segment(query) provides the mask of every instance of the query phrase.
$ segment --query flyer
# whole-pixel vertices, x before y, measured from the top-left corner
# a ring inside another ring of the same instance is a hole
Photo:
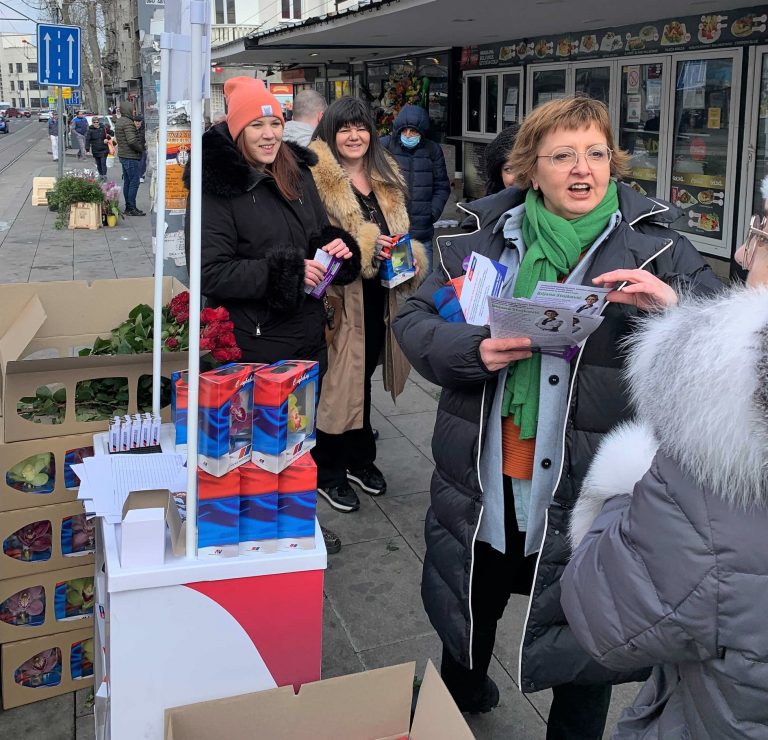
[[[508,269],[503,265],[473,251],[468,260],[468,265],[459,300],[466,322],[474,325],[483,326],[488,324],[489,318],[488,296],[499,296]]]
[[[610,289],[578,284],[540,281],[530,299],[538,303],[546,303],[550,306],[567,308],[573,310],[576,316],[595,316],[600,314]]]

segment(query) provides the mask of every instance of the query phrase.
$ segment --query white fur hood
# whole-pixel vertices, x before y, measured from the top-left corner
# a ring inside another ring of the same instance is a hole
[[[574,547],[581,540],[609,496],[632,492],[635,483],[649,468],[657,448],[673,459],[699,484],[737,505],[746,506],[768,499],[768,287],[750,288],[738,287],[708,299],[685,298],[679,306],[641,320],[641,326],[628,342],[627,378],[639,422],[619,427],[602,442],[588,473],[572,516],[571,540]]]

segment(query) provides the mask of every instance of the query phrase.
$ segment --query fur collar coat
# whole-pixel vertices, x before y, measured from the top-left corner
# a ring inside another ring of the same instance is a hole
[[[311,165],[311,172],[331,224],[350,233],[359,245],[361,260],[360,279],[343,287],[331,286],[329,294],[340,302],[341,310],[335,313],[341,322],[329,350],[329,371],[324,381],[318,414],[318,427],[332,435],[363,427],[363,400],[365,357],[364,313],[362,279],[378,279],[379,262],[375,257],[377,250],[376,241],[380,233],[378,226],[364,217],[348,176],[324,141],[314,140],[309,148],[318,161]],[[384,386],[395,399],[402,391],[410,371],[410,366],[395,340],[391,330],[391,322],[397,312],[401,297],[412,293],[422,280],[418,276],[389,291],[384,320],[387,326],[384,350],[382,354]],[[370,176],[372,187],[391,234],[404,234],[409,232],[408,212],[402,191],[373,172]],[[420,241],[412,240],[413,256],[420,265],[426,265],[426,253]]]
[[[768,370],[768,287],[757,289],[736,288],[711,300],[691,300],[647,320],[631,342],[627,374],[638,419],[607,436],[593,461],[573,513],[570,536],[576,550],[562,580],[562,603],[569,623],[581,645],[601,663],[618,671],[656,665],[633,707],[626,709],[614,738],[689,737],[707,739],[764,737],[768,719],[768,632],[764,627],[768,581]]]

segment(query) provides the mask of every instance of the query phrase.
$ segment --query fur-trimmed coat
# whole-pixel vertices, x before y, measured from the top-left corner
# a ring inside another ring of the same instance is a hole
[[[633,340],[627,373],[639,422],[621,427],[605,439],[591,465],[572,515],[570,535],[576,550],[562,578],[562,604],[572,630],[583,647],[602,664],[620,672],[654,665],[651,677],[619,723],[614,739],[688,738],[715,740],[768,737],[768,463],[768,288],[739,288],[709,301],[692,301],[649,320]]]
[[[378,226],[364,217],[349,177],[324,141],[316,140],[309,147],[318,159],[310,168],[319,193],[332,224],[349,232],[356,240],[360,248],[361,278],[344,286],[332,285],[328,293],[340,298],[343,304],[341,315],[335,314],[339,327],[329,348],[329,371],[324,380],[318,415],[318,427],[327,433],[336,434],[363,427],[365,348],[363,293],[362,279],[378,279],[379,261],[375,259],[377,238],[381,234]],[[391,323],[397,313],[399,296],[413,292],[421,281],[421,274],[389,291],[384,320],[387,328],[383,357],[383,372],[384,386],[395,399],[402,391],[411,368],[392,334]],[[391,234],[404,234],[409,232],[409,221],[405,200],[400,190],[386,182],[375,173],[370,173],[372,187]],[[413,256],[422,267],[427,264],[423,245],[412,239]],[[397,164],[392,160],[393,169],[397,172]]]
[[[304,260],[313,257],[317,249],[338,237],[342,238],[353,253],[353,257],[345,262],[335,280],[337,285],[356,280],[360,270],[359,249],[355,240],[349,233],[330,224],[309,171],[316,158],[307,148],[286,142],[297,158],[302,176],[300,198],[289,202],[280,194],[273,176],[250,166],[236,147],[224,122],[212,128],[203,135],[201,289],[211,305],[223,305],[229,310],[236,339],[246,361],[267,362],[288,359],[318,360],[323,370],[326,364],[325,313],[322,302],[304,293]]]

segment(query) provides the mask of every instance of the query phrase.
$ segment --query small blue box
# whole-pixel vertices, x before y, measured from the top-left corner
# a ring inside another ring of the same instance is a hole
[[[389,257],[381,263],[379,273],[382,285],[388,288],[392,288],[414,277],[416,273],[410,235],[406,234],[398,238],[389,251]]]

